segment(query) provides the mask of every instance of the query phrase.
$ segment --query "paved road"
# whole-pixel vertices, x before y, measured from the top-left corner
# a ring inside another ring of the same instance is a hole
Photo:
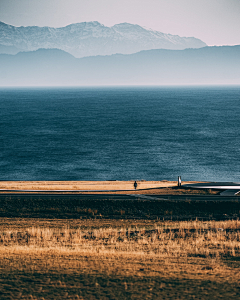
[[[186,184],[182,185],[182,187],[192,188],[199,189],[217,189],[228,190],[232,189],[236,190],[240,190],[240,183],[238,182],[207,182],[209,183],[204,183]]]
[[[20,194],[14,193],[0,193],[0,200],[15,200],[19,199],[44,200],[58,199],[71,200],[75,199],[84,200],[114,200],[114,201],[123,200],[129,201],[130,200],[154,201],[158,200],[163,201],[189,201],[187,200],[196,201],[235,201],[240,202],[240,196],[231,196],[209,195],[151,195],[143,195],[131,194],[127,195],[119,194],[61,194],[53,193],[45,194],[47,193],[41,194],[34,194],[26,193],[28,194],[18,193]]]
[[[186,188],[203,189],[213,189],[222,190],[221,195],[222,196],[236,196],[239,192],[240,194],[240,183],[238,182],[211,182],[207,183],[203,183],[187,184],[181,186]]]

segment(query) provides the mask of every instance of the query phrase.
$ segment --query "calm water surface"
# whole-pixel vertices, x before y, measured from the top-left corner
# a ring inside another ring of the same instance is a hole
[[[0,180],[125,180],[134,179],[157,180],[176,180],[179,174],[183,180],[240,181],[240,87],[156,88],[118,88],[114,88],[24,89],[0,89]]]

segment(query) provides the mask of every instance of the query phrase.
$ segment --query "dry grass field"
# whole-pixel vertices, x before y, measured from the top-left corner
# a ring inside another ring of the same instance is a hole
[[[0,194],[0,299],[155,299],[240,299],[240,223],[237,219],[240,215],[239,196],[219,201],[215,200],[209,201],[197,200],[190,195],[207,195],[218,194],[220,191],[178,188],[176,182],[138,182],[138,191],[133,191],[133,181],[125,182],[103,182],[1,182],[0,189],[37,191],[34,193]],[[64,192],[44,194],[40,190],[74,190],[73,194]],[[125,195],[130,193],[145,194],[153,194],[150,200],[135,196]],[[153,195],[171,195],[180,195],[174,200],[168,197],[162,201]],[[94,195],[89,195],[84,190],[89,190]],[[114,190],[109,194],[106,190]]]
[[[216,221],[185,221],[179,222],[148,220],[65,219],[38,219],[0,218],[0,250],[1,286],[0,299],[240,299],[240,221],[236,220]]]
[[[130,190],[134,189],[134,181],[119,181],[114,181],[4,181],[0,183],[0,189],[31,190],[50,190],[48,191],[55,190],[91,190],[89,191],[96,190]],[[165,180],[161,181],[147,181],[143,180],[138,182],[138,188],[140,189],[157,188],[177,186],[177,181],[169,181]],[[190,183],[189,181],[185,183]]]
[[[54,191],[65,192],[69,191],[77,193],[82,193],[86,194],[89,193],[93,194],[94,193],[99,194],[103,193],[105,194],[109,193],[126,194],[126,192],[129,194],[173,194],[218,194],[220,191],[215,190],[180,188],[177,187],[177,181],[169,181],[165,180],[159,181],[147,181],[143,180],[137,181],[137,190],[134,189],[134,181],[119,181],[114,181],[4,181],[0,182],[0,193],[12,190],[13,191],[33,191],[37,193],[41,191],[47,191],[51,192]],[[184,181],[181,185],[189,184],[200,183],[196,182]]]

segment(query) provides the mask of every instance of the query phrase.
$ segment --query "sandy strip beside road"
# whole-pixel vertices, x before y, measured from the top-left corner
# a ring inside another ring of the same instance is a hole
[[[105,191],[112,190],[123,191],[134,190],[134,181],[2,181],[0,184],[0,190],[18,190],[51,191]],[[161,181],[137,181],[137,189],[149,189],[160,188],[177,187],[177,181],[171,181],[163,180]],[[185,181],[181,184],[193,184],[198,182],[189,181]]]

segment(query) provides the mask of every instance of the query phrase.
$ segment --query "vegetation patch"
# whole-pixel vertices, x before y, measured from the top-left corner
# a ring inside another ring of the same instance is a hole
[[[141,220],[94,220],[22,219],[2,218],[0,224],[0,254],[1,282],[1,299],[194,299],[217,299],[221,298],[230,299],[238,299],[240,290],[239,260],[240,254],[240,221],[236,220],[218,221],[186,221],[182,222]]]
[[[235,196],[223,201],[214,200],[214,197],[210,201],[196,200],[189,196],[180,196],[174,200],[166,198],[165,200],[157,199],[144,199],[140,197],[134,197],[127,195],[83,195],[80,197],[72,195],[6,195],[0,197],[0,217],[43,218],[48,218],[67,219],[71,218],[78,219],[91,219],[95,218],[104,219],[145,219],[153,220],[157,219],[166,220],[193,220],[197,218],[204,220],[215,220],[236,219],[240,217],[240,198]]]

